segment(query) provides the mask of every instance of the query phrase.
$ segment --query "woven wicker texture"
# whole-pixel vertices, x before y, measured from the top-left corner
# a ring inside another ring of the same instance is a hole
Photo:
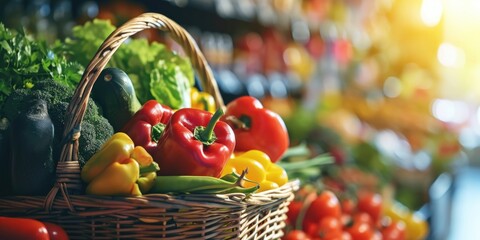
[[[153,28],[168,32],[170,36],[180,44],[196,70],[205,91],[213,95],[218,107],[225,107],[211,70],[193,38],[180,26],[165,16],[155,13],[145,13],[123,24],[105,40],[87,67],[69,105],[64,134],[65,142],[57,167],[57,178],[54,186],[47,196],[16,196],[0,197],[0,216],[28,217],[56,223],[62,226],[68,233],[71,239],[279,239],[283,234],[282,230],[285,225],[287,206],[293,198],[293,193],[298,187],[298,181],[292,181],[279,188],[247,196],[243,194],[189,194],[179,195],[149,194],[139,197],[107,197],[83,195],[78,161],[78,139],[81,133],[79,127],[85,112],[90,93],[95,81],[112,56],[124,41],[136,33],[145,29]]]

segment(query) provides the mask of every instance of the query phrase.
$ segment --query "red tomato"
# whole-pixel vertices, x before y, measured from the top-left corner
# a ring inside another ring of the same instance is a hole
[[[370,215],[374,223],[378,223],[382,214],[382,206],[383,202],[382,197],[380,194],[372,192],[361,192],[363,193],[359,193],[357,207],[359,212],[364,212]]]
[[[354,212],[356,205],[355,207],[355,202],[351,199],[350,198],[346,198],[341,201],[341,205],[342,211],[344,214],[351,214]]]
[[[362,212],[356,212],[358,213],[354,213],[351,220],[355,223],[356,222],[360,222],[369,224],[370,226],[374,226],[374,223],[372,218],[368,213]]]
[[[282,238],[282,240],[310,240],[309,236],[304,232],[300,230],[291,230],[287,235]]]
[[[380,230],[383,238],[383,240],[405,240],[406,238],[406,231],[405,224],[401,221],[394,221]]]
[[[351,233],[346,232],[348,231],[343,231],[342,234],[342,240],[353,240],[350,234]]]
[[[43,223],[37,220],[24,218],[20,218],[0,217],[0,235],[2,239],[17,240],[49,240],[50,238],[47,229]]]
[[[320,222],[314,230],[314,232],[310,233],[306,232],[311,236],[313,236],[318,237],[323,240],[337,240],[335,239],[341,240],[342,238],[342,225],[339,219],[334,217],[328,216],[321,219]]]
[[[298,216],[303,206],[303,202],[295,200],[295,201],[290,202],[289,206],[288,207],[288,212],[286,213],[287,217],[287,223],[288,223],[293,226],[295,226]]]
[[[67,234],[64,229],[60,226],[56,224],[48,222],[43,222],[46,227],[47,228],[50,239],[51,240],[69,240],[69,238]]]
[[[345,229],[350,234],[352,239],[355,240],[370,240],[374,239],[375,234],[374,230],[372,226],[365,222],[357,221],[359,222],[353,222],[353,224]]]
[[[311,203],[306,212],[305,217],[303,222],[304,224],[303,226],[306,230],[306,226],[310,223],[318,224],[322,218],[329,216],[340,219],[342,214],[341,209],[340,203],[336,195],[332,192],[328,190],[325,190],[316,197]]]

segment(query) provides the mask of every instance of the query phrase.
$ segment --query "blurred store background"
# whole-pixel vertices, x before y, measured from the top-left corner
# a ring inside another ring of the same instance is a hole
[[[144,12],[157,12],[168,16],[184,27],[194,36],[214,71],[225,102],[242,95],[251,95],[261,99],[266,106],[281,114],[287,124],[293,145],[307,142],[315,151],[331,153],[339,166],[353,166],[374,176],[394,199],[425,217],[430,223],[429,239],[480,239],[480,231],[469,218],[480,214],[480,205],[473,199],[479,199],[480,171],[475,167],[479,165],[480,143],[480,15],[480,0],[243,0],[85,1],[63,0],[0,0],[0,19],[7,27],[22,29],[49,42],[70,37],[74,26],[97,18],[108,19],[116,26]],[[141,34],[151,41],[159,41],[179,50],[178,46],[160,31],[146,31]]]

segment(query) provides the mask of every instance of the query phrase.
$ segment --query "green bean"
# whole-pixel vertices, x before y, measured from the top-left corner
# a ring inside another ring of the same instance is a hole
[[[236,192],[248,194],[256,191],[259,187],[258,185],[250,188],[243,188],[240,184],[244,176],[245,175],[230,177],[224,179],[207,176],[157,176],[153,187],[150,191],[150,193],[174,193],[172,194],[181,193],[208,193],[213,194],[218,193],[231,193]]]

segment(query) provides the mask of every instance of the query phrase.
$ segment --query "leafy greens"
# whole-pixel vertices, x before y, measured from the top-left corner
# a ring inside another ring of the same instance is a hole
[[[180,56],[168,49],[165,45],[155,42],[149,43],[145,38],[133,38],[124,42],[109,61],[108,66],[119,68],[126,72],[129,76],[133,83],[138,99],[143,103],[151,99],[155,99],[161,103],[176,109],[190,106],[190,89],[194,83],[194,76],[192,67],[189,60]],[[109,21],[105,20],[96,19],[81,26],[74,27],[73,32],[73,37],[65,41],[66,45],[76,60],[86,67],[89,62],[105,39],[116,29]]]
[[[77,85],[81,78],[83,67],[76,62],[70,61],[64,56],[65,50],[61,44],[56,44],[50,48],[45,41],[41,41],[35,40],[23,30],[16,32],[10,30],[0,23],[0,59],[4,60],[0,62],[0,107],[14,89],[31,88],[37,82],[46,78],[52,78],[56,81],[72,89]]]

